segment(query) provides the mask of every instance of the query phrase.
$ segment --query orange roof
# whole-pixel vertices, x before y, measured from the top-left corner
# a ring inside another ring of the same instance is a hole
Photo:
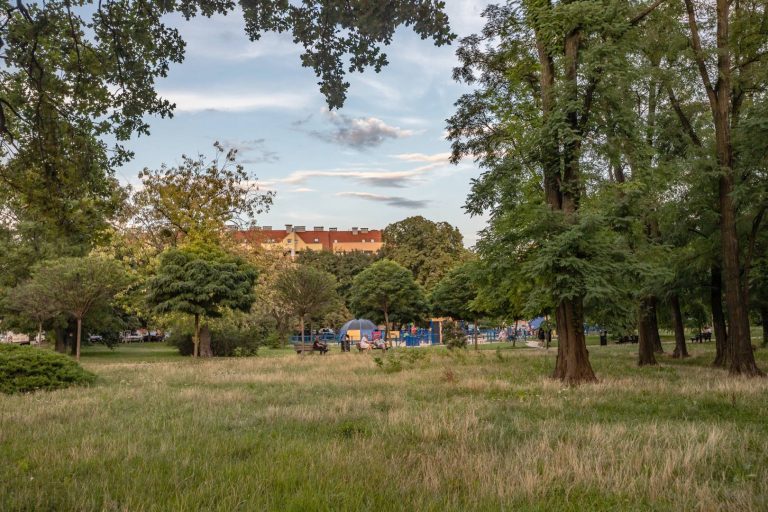
[[[332,250],[335,243],[382,243],[382,234],[381,230],[370,230],[366,232],[359,231],[316,231],[299,231],[295,233],[305,244],[322,244],[323,250]],[[280,243],[290,233],[286,230],[256,230],[236,231],[234,234],[236,240],[254,243]]]

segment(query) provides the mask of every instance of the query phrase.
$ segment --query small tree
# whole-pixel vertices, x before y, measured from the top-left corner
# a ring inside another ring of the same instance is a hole
[[[91,256],[76,258],[70,257],[50,261],[33,270],[31,285],[35,293],[40,293],[39,299],[48,296],[48,306],[52,309],[70,314],[77,321],[76,348],[75,355],[79,362],[82,333],[82,322],[84,317],[97,306],[112,300],[117,293],[125,289],[130,284],[130,278],[121,264],[113,259],[101,256]]]
[[[444,316],[449,316],[455,320],[473,320],[474,326],[474,345],[477,350],[477,321],[479,314],[477,310],[479,304],[476,300],[479,292],[478,282],[476,274],[479,270],[477,262],[473,261],[463,264],[451,270],[444,278],[439,281],[433,290],[430,297],[433,313]]]
[[[58,306],[53,299],[49,288],[37,281],[30,279],[8,291],[6,298],[6,303],[5,308],[20,314],[35,322],[37,329],[37,341],[41,340],[43,327],[44,322],[54,317],[60,313]]]
[[[223,308],[248,312],[255,299],[253,290],[257,275],[256,270],[244,260],[227,254],[216,247],[200,245],[166,251],[162,256],[157,273],[148,283],[148,301],[158,313],[182,313],[194,316],[194,344],[193,357],[201,356],[200,337],[200,317],[220,317]],[[201,354],[207,356],[212,355],[209,346]]]
[[[303,342],[305,341],[304,334],[304,327],[307,317],[323,315],[341,301],[336,291],[336,278],[331,274],[309,266],[297,265],[282,272],[275,282],[275,290],[280,302],[287,305],[292,313],[299,318]]]
[[[385,259],[375,263],[359,274],[354,280],[351,300],[353,312],[358,316],[364,316],[383,317],[385,325],[385,338],[389,329],[391,316],[396,316],[402,321],[419,319],[428,309],[425,296],[421,288],[415,281],[412,272],[395,262]]]

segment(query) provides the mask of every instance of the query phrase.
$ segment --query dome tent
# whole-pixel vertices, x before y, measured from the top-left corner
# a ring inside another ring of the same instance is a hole
[[[356,341],[360,340],[363,335],[367,336],[370,340],[372,337],[372,332],[378,329],[377,325],[371,321],[366,319],[354,319],[345,323],[339,330],[339,340],[342,340],[348,333],[351,340]]]

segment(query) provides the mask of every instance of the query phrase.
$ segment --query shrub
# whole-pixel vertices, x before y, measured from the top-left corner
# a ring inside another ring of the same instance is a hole
[[[232,325],[217,325],[210,328],[211,340],[211,347],[214,357],[240,357],[257,355],[260,344],[260,340],[266,337],[259,327],[240,327]],[[194,347],[191,333],[175,331],[167,338],[167,343],[178,348],[181,355],[191,355]]]
[[[454,321],[445,321],[442,326],[442,336],[443,342],[447,347],[448,349],[461,348],[466,348],[467,346],[466,334],[458,323]]]
[[[375,364],[380,368],[387,372],[394,373],[407,369],[419,366],[425,366],[429,361],[429,356],[427,351],[420,349],[408,348],[406,349],[400,349],[390,350],[386,355],[376,356],[373,359]]]
[[[92,383],[95,379],[95,375],[86,371],[75,362],[65,355],[34,347],[7,345],[0,345],[0,391],[7,394],[40,390],[51,390]]]

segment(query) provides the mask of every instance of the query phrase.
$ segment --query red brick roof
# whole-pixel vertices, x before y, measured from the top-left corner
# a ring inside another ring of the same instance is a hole
[[[296,235],[307,244],[314,244],[321,243],[324,250],[332,250],[334,243],[364,243],[382,243],[382,232],[379,230],[370,230],[364,233],[360,231],[325,231],[304,231],[296,232]],[[246,231],[237,231],[234,235],[236,240],[254,243],[280,243],[290,233],[286,230],[250,230]]]

